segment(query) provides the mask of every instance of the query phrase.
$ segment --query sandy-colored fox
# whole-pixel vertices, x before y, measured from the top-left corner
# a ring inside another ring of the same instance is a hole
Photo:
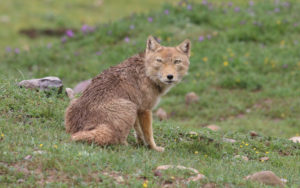
[[[162,95],[166,94],[169,89],[175,84],[179,82],[188,71],[191,45],[190,40],[186,40],[176,47],[166,47],[161,45],[151,36],[148,37],[145,52],[133,56],[116,66],[109,68],[93,79],[91,83],[79,98],[72,100],[66,111],[65,118],[65,127],[67,132],[72,134],[72,140],[81,141],[93,142],[99,145],[119,144],[123,144],[127,145],[127,137],[132,127],[135,129],[137,142],[149,145],[151,149],[159,151],[164,151],[164,147],[158,147],[155,143],[153,136],[152,123],[152,110],[158,103]]]

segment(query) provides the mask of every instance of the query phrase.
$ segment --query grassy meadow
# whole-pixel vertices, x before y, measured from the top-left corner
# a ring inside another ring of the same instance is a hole
[[[170,1],[168,5],[158,1],[153,1],[141,4],[133,0],[129,1],[136,7],[131,8],[126,4],[104,1],[85,2],[77,0],[70,5],[65,1],[33,1],[25,5],[20,1],[13,1],[2,1],[0,20],[6,15],[11,15],[10,22],[1,22],[7,29],[0,28],[0,187],[100,187],[161,187],[165,185],[176,187],[200,187],[207,183],[214,183],[221,187],[269,187],[253,182],[244,180],[244,177],[257,171],[270,170],[280,177],[287,180],[286,187],[300,187],[300,145],[287,140],[293,136],[300,135],[300,2],[295,0],[286,1],[198,1],[180,4]],[[165,148],[165,152],[159,153],[137,145],[131,132],[128,141],[130,146],[116,146],[100,147],[83,143],[73,143],[64,129],[64,112],[70,101],[65,93],[59,94],[55,92],[38,92],[21,88],[15,84],[24,79],[36,78],[48,76],[56,76],[62,79],[65,87],[73,87],[80,81],[92,78],[104,70],[143,50],[148,34],[158,37],[163,45],[176,45],[188,37],[192,42],[192,53],[189,74],[184,80],[163,97],[159,106],[166,110],[170,119],[160,122],[155,116],[154,131],[156,143]],[[188,171],[168,170],[160,176],[155,176],[153,172],[156,167],[164,164],[181,165],[194,168],[205,175],[206,179],[188,184],[183,181],[192,175]],[[41,36],[33,40],[17,32],[26,26],[44,28],[69,28],[73,31],[59,36]],[[199,96],[199,102],[186,106],[185,95],[193,91]],[[221,127],[221,131],[213,132],[204,127],[213,123]],[[248,156],[249,162],[235,157],[237,155]],[[235,143],[224,142],[223,138],[236,139]],[[249,131],[256,131],[259,136],[251,137]],[[260,160],[261,157],[269,157],[268,161]],[[139,13],[132,14],[132,9]],[[191,130],[198,134],[190,134]]]

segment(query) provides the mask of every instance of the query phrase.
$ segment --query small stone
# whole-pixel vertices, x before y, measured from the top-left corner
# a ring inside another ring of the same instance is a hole
[[[46,152],[47,151],[38,150],[36,151],[34,151],[33,154],[45,154]]]
[[[189,92],[191,93],[187,93],[185,97],[185,101],[187,105],[198,102],[199,100],[199,98],[195,92]]]
[[[235,143],[236,141],[237,140],[227,138],[223,138],[223,141],[229,143]]]
[[[216,188],[216,184],[214,183],[206,183],[206,184],[201,187],[203,188]]]
[[[290,140],[295,143],[300,143],[300,136],[295,136],[297,137],[293,137],[288,140]]]
[[[24,183],[26,181],[23,179],[19,179],[18,178],[17,183]]]
[[[245,161],[248,161],[249,160],[248,157],[239,155],[235,155],[237,156],[234,156],[234,158],[240,158]]]
[[[86,80],[79,83],[75,86],[73,90],[75,94],[78,94],[83,92],[92,81],[91,79],[87,80]]]
[[[215,125],[209,125],[205,127],[213,131],[219,131],[221,128],[219,126]]]
[[[67,95],[70,99],[74,99],[75,95],[73,90],[70,88],[66,88],[66,90],[65,90],[67,94]]]
[[[262,157],[261,156],[260,161],[268,161],[269,159],[269,157]]]
[[[191,131],[188,133],[191,135],[197,136],[198,135],[197,132]]]
[[[250,134],[250,136],[254,137],[258,136],[258,133],[254,132],[256,131],[251,131]]]
[[[257,172],[253,174],[246,177],[245,178],[246,180],[250,180],[259,182],[267,185],[276,186],[284,187],[284,184],[279,177],[278,177],[271,171],[260,171],[262,172]]]
[[[159,171],[161,170],[155,170],[154,173],[155,176],[161,177],[162,175],[163,174]]]
[[[28,155],[23,159],[28,160],[32,159],[32,156],[30,155]]]
[[[167,118],[167,114],[165,110],[161,108],[159,108],[156,113],[156,115],[159,119],[160,121],[168,119]]]
[[[124,178],[121,176],[116,176],[115,179],[118,183],[123,183],[124,182]]]
[[[28,89],[35,89],[46,90],[46,91],[51,89],[52,88],[58,88],[59,93],[61,93],[63,85],[61,80],[57,77],[55,77],[49,76],[51,77],[47,77],[36,79],[24,80],[18,83],[18,84],[20,87],[24,87]]]

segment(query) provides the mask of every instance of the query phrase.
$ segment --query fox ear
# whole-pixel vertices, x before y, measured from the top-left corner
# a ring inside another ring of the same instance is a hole
[[[157,42],[153,36],[149,36],[147,39],[146,51],[147,53],[149,52],[153,52],[157,50],[157,49],[161,47],[161,45]]]
[[[176,47],[179,51],[185,54],[189,57],[190,57],[191,45],[191,43],[189,39],[185,39],[187,40],[184,40],[181,44]]]

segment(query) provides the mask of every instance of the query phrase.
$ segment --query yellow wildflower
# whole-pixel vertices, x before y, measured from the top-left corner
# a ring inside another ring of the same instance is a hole
[[[244,145],[248,146],[250,144],[247,143]]]
[[[225,67],[228,66],[229,62],[228,64],[228,61],[225,61],[223,64]]]
[[[206,57],[204,57],[203,60],[205,62],[207,62],[208,58]]]
[[[53,147],[56,149],[58,148],[58,147],[55,143]]]
[[[245,57],[248,57],[250,55],[248,51],[245,55]]]
[[[143,187],[146,188],[148,187],[148,181],[147,180],[143,183]]]
[[[43,144],[38,145],[41,147],[43,147]]]
[[[240,148],[244,147],[242,146],[244,145],[240,145]]]
[[[279,25],[281,24],[281,21],[279,20],[278,19],[276,23]]]
[[[196,154],[198,154],[198,151],[193,152]]]
[[[174,176],[170,176],[172,177],[170,178],[174,180],[176,178]]]
[[[1,137],[4,137],[4,135],[5,134],[1,133]]]
[[[270,152],[265,152],[267,154]]]

